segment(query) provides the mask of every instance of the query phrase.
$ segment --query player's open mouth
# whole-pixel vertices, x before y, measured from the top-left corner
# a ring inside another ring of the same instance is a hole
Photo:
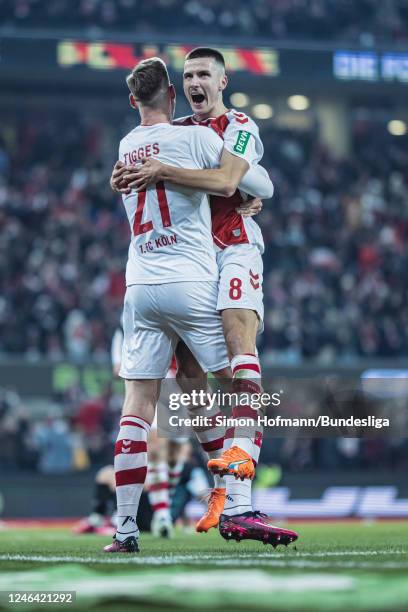
[[[205,96],[202,94],[196,94],[192,93],[191,96],[193,103],[198,104],[202,103],[205,99]]]

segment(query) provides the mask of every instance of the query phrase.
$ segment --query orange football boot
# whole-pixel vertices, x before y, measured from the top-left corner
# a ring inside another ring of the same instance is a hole
[[[209,460],[207,464],[208,469],[214,474],[219,474],[220,476],[229,475],[234,475],[236,479],[240,478],[241,480],[248,479],[253,479],[255,475],[255,468],[251,456],[245,451],[237,446],[232,446],[231,448],[223,452],[219,458]]]
[[[210,528],[218,527],[219,523],[219,518],[224,509],[225,497],[225,488],[214,488],[210,493],[208,501],[208,508],[206,512],[196,524],[196,532],[207,532]]]

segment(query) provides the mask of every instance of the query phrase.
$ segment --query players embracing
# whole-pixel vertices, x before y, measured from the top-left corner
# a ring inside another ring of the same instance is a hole
[[[143,352],[141,322],[148,313],[169,341],[165,343],[165,356],[152,355],[157,371],[151,373],[123,366],[122,377],[137,384],[137,379],[144,379],[144,391],[138,394],[146,400],[146,389],[151,401],[157,392],[157,380],[164,376],[165,363],[181,337],[193,352],[204,371],[214,371],[220,375],[230,374],[226,369],[230,363],[235,390],[257,392],[260,389],[261,370],[256,350],[256,333],[263,327],[262,268],[263,239],[258,226],[250,215],[259,209],[259,202],[246,204],[242,192],[261,197],[270,197],[273,189],[265,171],[257,165],[264,151],[256,124],[246,115],[225,108],[221,94],[227,85],[223,56],[217,50],[198,48],[187,55],[184,72],[184,90],[195,114],[173,122],[181,127],[167,125],[174,107],[171,84],[162,83],[155,95],[147,101],[140,95],[140,63],[133,73],[131,102],[140,109],[142,123],[136,144],[125,151],[121,145],[121,163],[116,164],[110,184],[123,193],[136,249],[130,248],[130,258],[138,259],[140,270],[128,280],[128,294],[134,293],[138,298],[125,301],[129,321],[127,350],[122,355],[130,362],[138,351]],[[211,448],[212,458],[207,465],[217,479],[208,511],[199,530],[205,530],[220,523],[220,531],[224,537],[246,537],[276,544],[293,541],[297,534],[271,526],[265,516],[251,510],[251,484],[262,441],[262,431],[258,425],[258,413],[249,406],[234,406],[233,418],[246,417],[246,427],[238,426],[220,434],[207,431],[207,440],[217,441],[218,448],[200,438],[204,451]],[[177,298],[184,307],[170,316],[172,326],[169,327],[169,314],[157,311],[158,289],[150,290],[152,284],[167,283],[165,299],[176,296],[169,286],[182,281],[175,271],[185,257],[182,277],[194,280],[194,286],[206,283],[207,298],[200,303],[202,321],[193,315],[199,302],[184,285]],[[173,239],[170,233],[165,240],[141,242],[134,238],[154,231],[154,223],[145,215],[147,198],[155,197],[158,205],[157,218],[161,235],[167,235],[172,224],[171,217],[174,209],[180,223]],[[191,213],[191,203],[203,227],[194,229],[199,239],[194,239],[193,256],[182,250],[192,236],[177,234],[183,223],[183,216]],[[177,130],[177,150],[172,157],[156,150],[167,130]],[[158,247],[173,248],[160,277],[156,268]],[[166,194],[168,188],[178,194],[190,194],[190,213],[175,197],[172,205]],[[126,162],[132,159],[132,151],[151,152],[142,165],[134,166]],[[207,223],[216,247],[216,276],[208,249]],[[197,374],[189,370],[187,350],[184,351],[184,362],[179,360],[180,378]],[[220,311],[229,357],[220,343],[221,321],[215,311]],[[126,549],[121,533],[110,548],[111,551]],[[201,352],[199,326],[208,339],[205,357]],[[210,194],[211,220],[202,199],[203,192]],[[186,335],[181,323],[185,315],[194,334]],[[147,141],[140,137],[144,129],[157,131]],[[139,282],[145,285],[145,297],[132,288]],[[195,263],[205,254],[206,265],[199,271]],[[124,419],[131,405],[125,399]],[[204,137],[202,125],[213,136]],[[184,138],[191,151],[183,151]],[[143,422],[134,421],[143,430]],[[228,488],[224,507],[224,489]],[[163,104],[168,106],[167,116]]]

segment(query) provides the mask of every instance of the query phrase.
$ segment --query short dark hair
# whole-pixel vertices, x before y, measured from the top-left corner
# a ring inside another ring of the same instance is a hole
[[[136,65],[130,74],[126,78],[127,85],[137,101],[146,106],[154,106],[160,93],[164,93],[170,84],[169,77],[165,63],[159,57],[155,57],[143,60]]]
[[[217,50],[212,48],[202,47],[197,47],[189,52],[185,57],[185,61],[193,59],[200,58],[209,57],[215,59],[225,70],[225,61],[222,53]]]

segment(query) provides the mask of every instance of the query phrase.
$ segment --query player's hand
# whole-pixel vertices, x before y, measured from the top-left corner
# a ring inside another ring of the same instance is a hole
[[[251,217],[256,215],[260,213],[263,207],[262,199],[258,198],[252,198],[243,203],[235,209],[237,213],[244,217]]]
[[[135,178],[128,182],[128,187],[141,191],[147,188],[148,185],[156,183],[161,180],[161,175],[163,164],[156,159],[152,158],[143,158],[138,166],[134,168],[132,174]]]
[[[110,186],[112,190],[118,193],[124,194],[128,194],[132,191],[128,186],[128,174],[133,169],[128,166],[126,166],[123,162],[118,160],[115,164],[113,168],[112,174],[110,180]]]

